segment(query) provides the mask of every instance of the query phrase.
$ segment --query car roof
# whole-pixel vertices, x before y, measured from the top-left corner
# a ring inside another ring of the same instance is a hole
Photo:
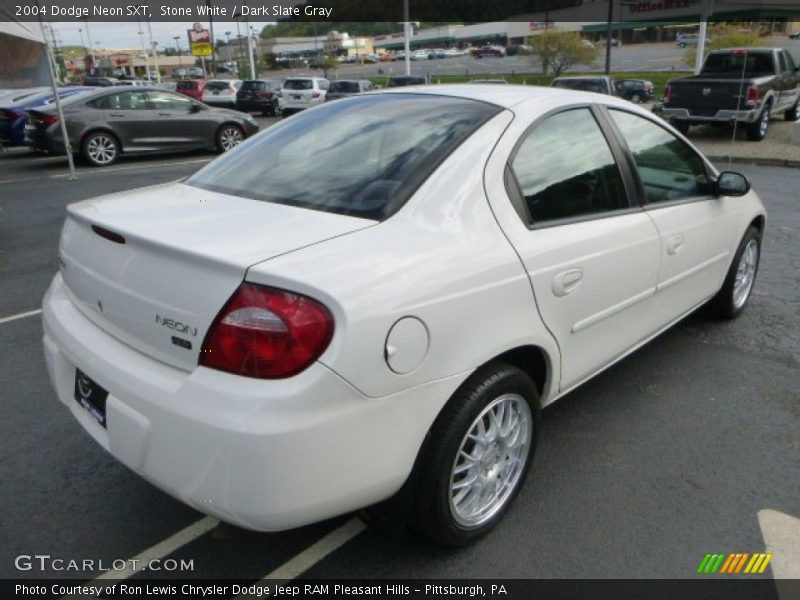
[[[494,84],[437,84],[439,85],[410,86],[380,90],[368,94],[425,94],[446,96],[477,100],[505,108],[510,108],[525,102],[539,100],[550,103],[576,104],[589,101],[624,106],[630,106],[629,102],[610,96],[596,93],[540,86],[516,85],[512,84],[501,86]]]

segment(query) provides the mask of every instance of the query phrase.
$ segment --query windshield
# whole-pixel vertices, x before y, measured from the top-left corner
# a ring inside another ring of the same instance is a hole
[[[485,122],[501,110],[498,106],[471,100],[430,95],[386,94],[377,96],[359,96],[324,105],[304,115],[287,120],[271,127],[251,141],[219,158],[187,180],[187,184],[213,191],[264,201],[379,220],[387,218],[397,211],[422,183],[452,151]]]
[[[283,88],[289,90],[309,90],[313,88],[313,82],[310,80],[291,79],[284,82]]]
[[[761,52],[757,52],[735,51],[737,52],[719,53],[713,53],[709,55],[703,67],[702,72],[706,74],[716,73],[737,74],[745,73],[752,75],[768,75],[774,72],[773,62],[771,53]]]
[[[342,93],[356,93],[360,92],[359,83],[356,81],[335,81],[330,84],[329,92]]]

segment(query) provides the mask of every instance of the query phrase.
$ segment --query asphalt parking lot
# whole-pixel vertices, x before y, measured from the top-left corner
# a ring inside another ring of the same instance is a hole
[[[491,534],[473,546],[459,550],[441,549],[406,534],[365,527],[351,515],[294,531],[266,534],[221,527],[143,481],[99,448],[56,401],[45,372],[41,348],[41,324],[36,311],[56,266],[58,238],[66,204],[94,196],[183,178],[214,157],[200,154],[122,160],[107,170],[80,167],[77,181],[67,181],[65,159],[36,157],[16,152],[0,156],[0,404],[3,408],[0,439],[0,528],[6,541],[0,546],[0,578],[69,577],[86,580],[102,574],[96,567],[80,572],[15,568],[16,556],[42,554],[57,558],[111,562],[147,555],[193,561],[193,571],[168,574],[177,577],[259,579],[270,573],[315,578],[455,578],[459,577],[610,578],[691,578],[706,552],[759,552],[782,547],[765,576],[785,574],[798,567],[800,552],[786,551],[786,537],[800,516],[800,323],[800,208],[797,193],[798,170],[739,165],[767,205],[769,219],[760,272],[750,306],[737,321],[720,323],[695,314],[543,412],[543,434],[532,471],[511,512]]]

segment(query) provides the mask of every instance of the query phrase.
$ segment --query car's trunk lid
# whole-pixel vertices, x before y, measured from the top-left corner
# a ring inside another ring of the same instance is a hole
[[[59,248],[62,274],[73,302],[97,325],[133,348],[175,367],[190,370],[196,366],[204,337],[213,319],[244,278],[249,265],[373,225],[374,221],[229,196],[181,184],[168,184],[70,205]]]

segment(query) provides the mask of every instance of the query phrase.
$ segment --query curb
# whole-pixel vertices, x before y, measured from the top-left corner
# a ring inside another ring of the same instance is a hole
[[[756,157],[724,156],[706,155],[709,160],[713,162],[725,162],[729,161],[733,163],[742,164],[751,164],[763,166],[785,167],[792,168],[800,168],[800,160],[774,158],[768,157]]]

